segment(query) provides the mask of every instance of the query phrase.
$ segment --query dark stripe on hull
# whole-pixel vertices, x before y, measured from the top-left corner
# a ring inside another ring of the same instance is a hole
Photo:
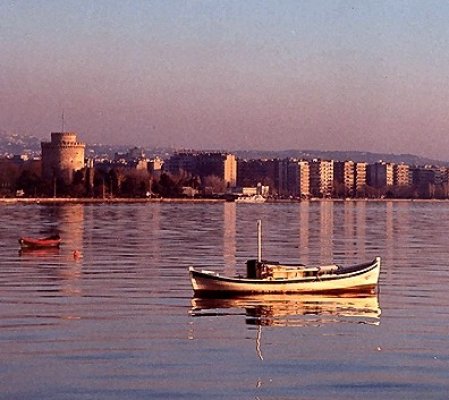
[[[194,290],[194,296],[201,298],[230,298],[255,294],[266,295],[274,294],[301,295],[319,294],[320,295],[340,295],[357,293],[358,294],[375,294],[377,285],[365,285],[352,288],[325,290],[295,291],[275,291],[271,292],[249,291],[239,291],[231,290],[233,291],[217,290]]]

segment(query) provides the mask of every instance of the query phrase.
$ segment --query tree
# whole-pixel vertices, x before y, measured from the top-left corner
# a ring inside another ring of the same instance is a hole
[[[206,188],[211,188],[213,194],[221,194],[225,192],[226,190],[226,183],[223,179],[219,177],[214,175],[209,175],[211,176],[206,176],[203,180],[203,186]]]
[[[19,168],[12,163],[8,162],[3,162],[0,167],[0,195],[11,195],[15,193],[17,176],[19,176]]]
[[[167,173],[162,173],[159,181],[154,183],[153,188],[154,192],[159,194],[163,197],[175,197],[181,195],[181,188],[177,182]]]
[[[109,173],[110,177],[109,181],[110,185],[110,191],[111,197],[114,193],[117,197],[122,195],[122,186],[124,182],[126,179],[126,173],[125,168],[121,167],[115,167],[117,168],[112,168]]]
[[[107,171],[96,169],[94,175],[94,196],[97,197],[101,197],[103,198],[107,196],[109,192],[110,184],[110,175]]]
[[[33,172],[29,170],[23,170],[16,182],[16,189],[20,190],[20,189],[24,191],[26,197],[33,197],[37,195],[40,191],[40,187],[42,183],[42,179]]]
[[[339,198],[344,198],[348,196],[348,192],[344,183],[334,181],[334,185],[333,183],[334,188],[333,191],[336,197]]]
[[[125,175],[124,181],[122,185],[122,194],[126,196],[133,197],[144,197],[150,189],[149,178],[149,173],[144,170],[129,170]]]

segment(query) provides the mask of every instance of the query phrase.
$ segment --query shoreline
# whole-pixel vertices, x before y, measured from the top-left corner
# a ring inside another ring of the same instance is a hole
[[[228,201],[224,199],[193,198],[0,198],[0,205],[23,204],[25,205],[30,204],[119,204],[174,203],[224,203]],[[322,202],[395,202],[399,203],[412,202],[425,202],[444,203],[449,202],[449,199],[378,199],[374,198],[342,199],[326,199],[315,198],[306,200],[278,199],[268,199],[264,204],[286,204]]]
[[[79,204],[121,204],[144,203],[150,203],[175,202],[184,203],[188,202],[211,203],[220,203],[226,201],[223,199],[195,199],[173,198],[0,198],[0,205],[3,204],[72,204],[70,203]]]

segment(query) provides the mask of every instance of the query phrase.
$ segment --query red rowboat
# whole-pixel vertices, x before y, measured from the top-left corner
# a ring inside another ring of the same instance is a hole
[[[55,248],[60,247],[61,239],[59,235],[53,235],[48,237],[43,238],[39,238],[23,237],[19,238],[19,243],[22,248]]]

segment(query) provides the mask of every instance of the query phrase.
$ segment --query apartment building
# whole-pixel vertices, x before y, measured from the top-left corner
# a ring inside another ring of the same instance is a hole
[[[356,163],[352,161],[335,161],[334,164],[334,177],[336,194],[343,197],[353,196],[355,193],[356,171]]]
[[[243,159],[239,159],[237,163],[237,185],[240,187],[254,187],[259,183],[266,185],[279,190],[279,165],[280,161],[277,159],[253,159],[247,160]]]
[[[295,159],[287,159],[279,161],[279,177],[278,194],[282,196],[290,196],[298,198],[306,198],[310,196],[310,170],[308,161],[299,161]]]
[[[308,161],[300,161],[298,162],[299,184],[299,190],[298,197],[305,198],[306,198],[310,197],[311,193],[310,188],[310,166]]]
[[[367,168],[368,164],[365,162],[357,162],[355,165],[355,195],[358,197],[365,196],[366,192],[367,178]]]
[[[204,178],[210,176],[215,176],[224,180],[227,187],[235,187],[237,183],[237,163],[235,155],[226,153],[214,152],[177,152],[170,157],[164,167],[167,171],[173,174],[178,174],[183,172]]]
[[[406,164],[402,163],[400,164],[395,164],[393,168],[393,185],[396,187],[408,187],[411,185],[412,181],[410,166]]]
[[[310,183],[310,191],[312,196],[321,197],[331,197],[333,193],[334,167],[334,161],[330,160],[331,161],[319,160],[315,159],[309,163]]]
[[[394,176],[393,172],[394,164],[385,162],[378,162],[373,164],[369,164],[367,168],[367,184],[374,188],[383,188],[393,186],[394,182]]]

